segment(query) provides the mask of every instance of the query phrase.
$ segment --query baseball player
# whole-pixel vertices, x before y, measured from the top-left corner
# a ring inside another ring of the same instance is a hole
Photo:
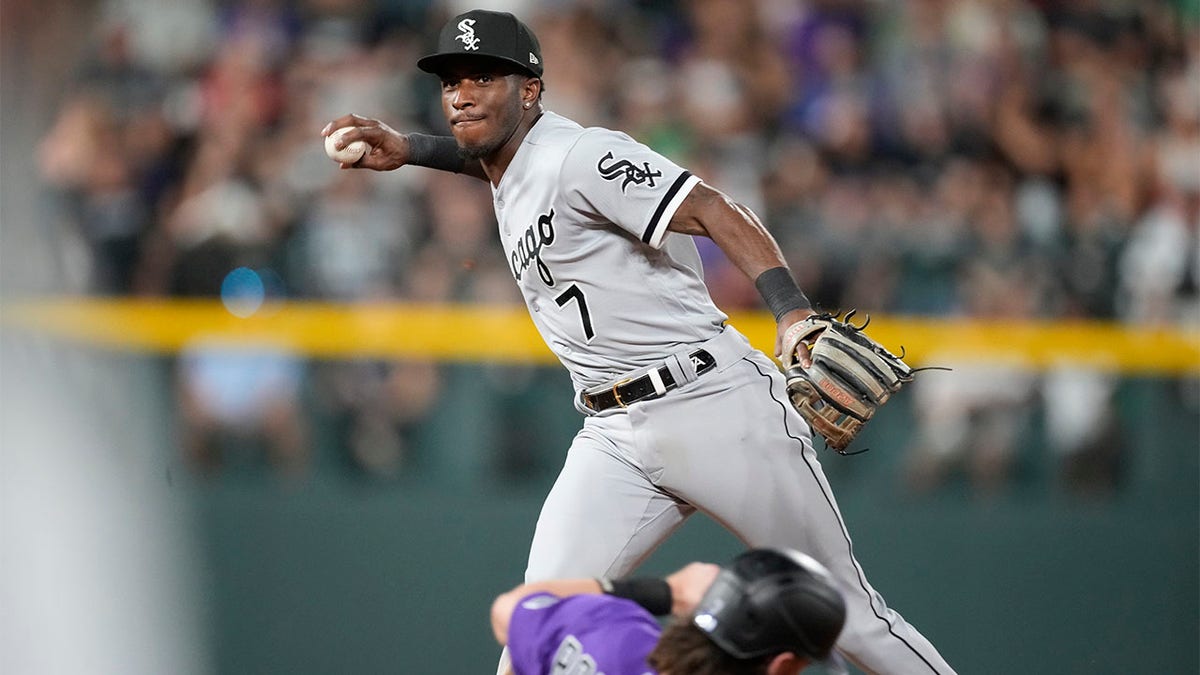
[[[419,59],[418,67],[440,77],[442,107],[453,136],[402,135],[377,120],[347,115],[328,124],[323,135],[348,126],[339,147],[362,139],[371,149],[350,167],[388,170],[411,164],[462,173],[489,181],[506,260],[540,334],[572,376],[576,407],[585,417],[536,523],[525,580],[626,575],[692,514],[702,510],[751,547],[781,546],[805,551],[829,569],[846,593],[847,619],[837,649],[868,672],[945,674],[954,672],[929,641],[892,609],[868,583],[813,446],[811,430],[790,403],[780,368],[728,323],[707,292],[693,236],[709,237],[757,286],[779,324],[775,351],[786,366],[811,359],[793,328],[814,312],[786,266],[776,243],[756,215],[688,171],[622,133],[602,128],[585,128],[542,107],[543,58],[533,31],[510,14],[476,10],[455,16],[440,33],[437,52]]]
[[[587,579],[559,580],[523,585],[498,597],[492,606],[492,624],[497,640],[511,649],[513,671],[519,675],[548,675],[558,673],[625,675],[698,675],[771,675],[796,674],[812,661],[828,658],[845,619],[845,602],[826,569],[806,555],[783,549],[755,549],[741,554],[724,567],[694,562],[664,579],[636,578],[611,581]],[[669,614],[675,617],[664,632],[654,616]]]

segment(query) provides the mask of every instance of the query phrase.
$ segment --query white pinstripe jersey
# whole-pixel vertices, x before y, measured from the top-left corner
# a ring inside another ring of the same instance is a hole
[[[625,134],[601,128],[585,128],[564,117],[546,111],[526,136],[492,196],[505,254],[538,331],[569,372],[577,390],[602,384],[628,372],[660,362],[673,348],[710,339],[720,331],[727,317],[713,303],[703,281],[700,259],[692,237],[666,231],[671,217],[700,179]]]

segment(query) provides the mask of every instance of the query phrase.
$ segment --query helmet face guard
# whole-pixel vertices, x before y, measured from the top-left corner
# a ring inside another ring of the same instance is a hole
[[[789,652],[816,660],[827,659],[845,622],[845,604],[828,571],[813,559],[794,551],[767,549],[755,549],[742,554],[721,570],[713,584],[697,605],[692,622],[703,631],[725,652],[737,658],[747,659]]]

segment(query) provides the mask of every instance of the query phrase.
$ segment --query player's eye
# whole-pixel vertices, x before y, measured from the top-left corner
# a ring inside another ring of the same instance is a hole
[[[482,84],[486,84],[492,82],[494,78],[489,74],[482,74],[478,75],[476,79],[478,83]]]

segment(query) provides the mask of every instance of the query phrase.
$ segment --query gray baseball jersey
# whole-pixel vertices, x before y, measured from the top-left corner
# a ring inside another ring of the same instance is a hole
[[[532,127],[493,193],[500,233],[509,264],[540,334],[570,372],[577,392],[576,405],[587,417],[542,508],[532,543],[525,580],[627,575],[697,509],[710,515],[750,546],[782,546],[804,551],[827,566],[843,586],[849,612],[838,650],[872,673],[952,673],[936,649],[873,590],[853,555],[851,541],[811,442],[811,431],[787,399],[785,382],[777,366],[730,326],[707,292],[695,246],[690,237],[666,231],[673,214],[699,181],[682,168],[622,133],[584,127],[547,111]],[[632,402],[609,395],[609,404],[595,409],[585,404],[588,395],[617,391],[614,385],[648,377],[655,395]]]
[[[495,210],[511,273],[518,282],[534,322],[546,342],[569,371],[577,389],[598,385],[622,374],[660,362],[667,348],[705,340],[719,333],[727,317],[712,302],[703,281],[699,256],[691,237],[666,232],[672,216],[699,179],[625,134],[598,128],[585,129],[565,118],[547,111],[531,130],[493,193]]]

